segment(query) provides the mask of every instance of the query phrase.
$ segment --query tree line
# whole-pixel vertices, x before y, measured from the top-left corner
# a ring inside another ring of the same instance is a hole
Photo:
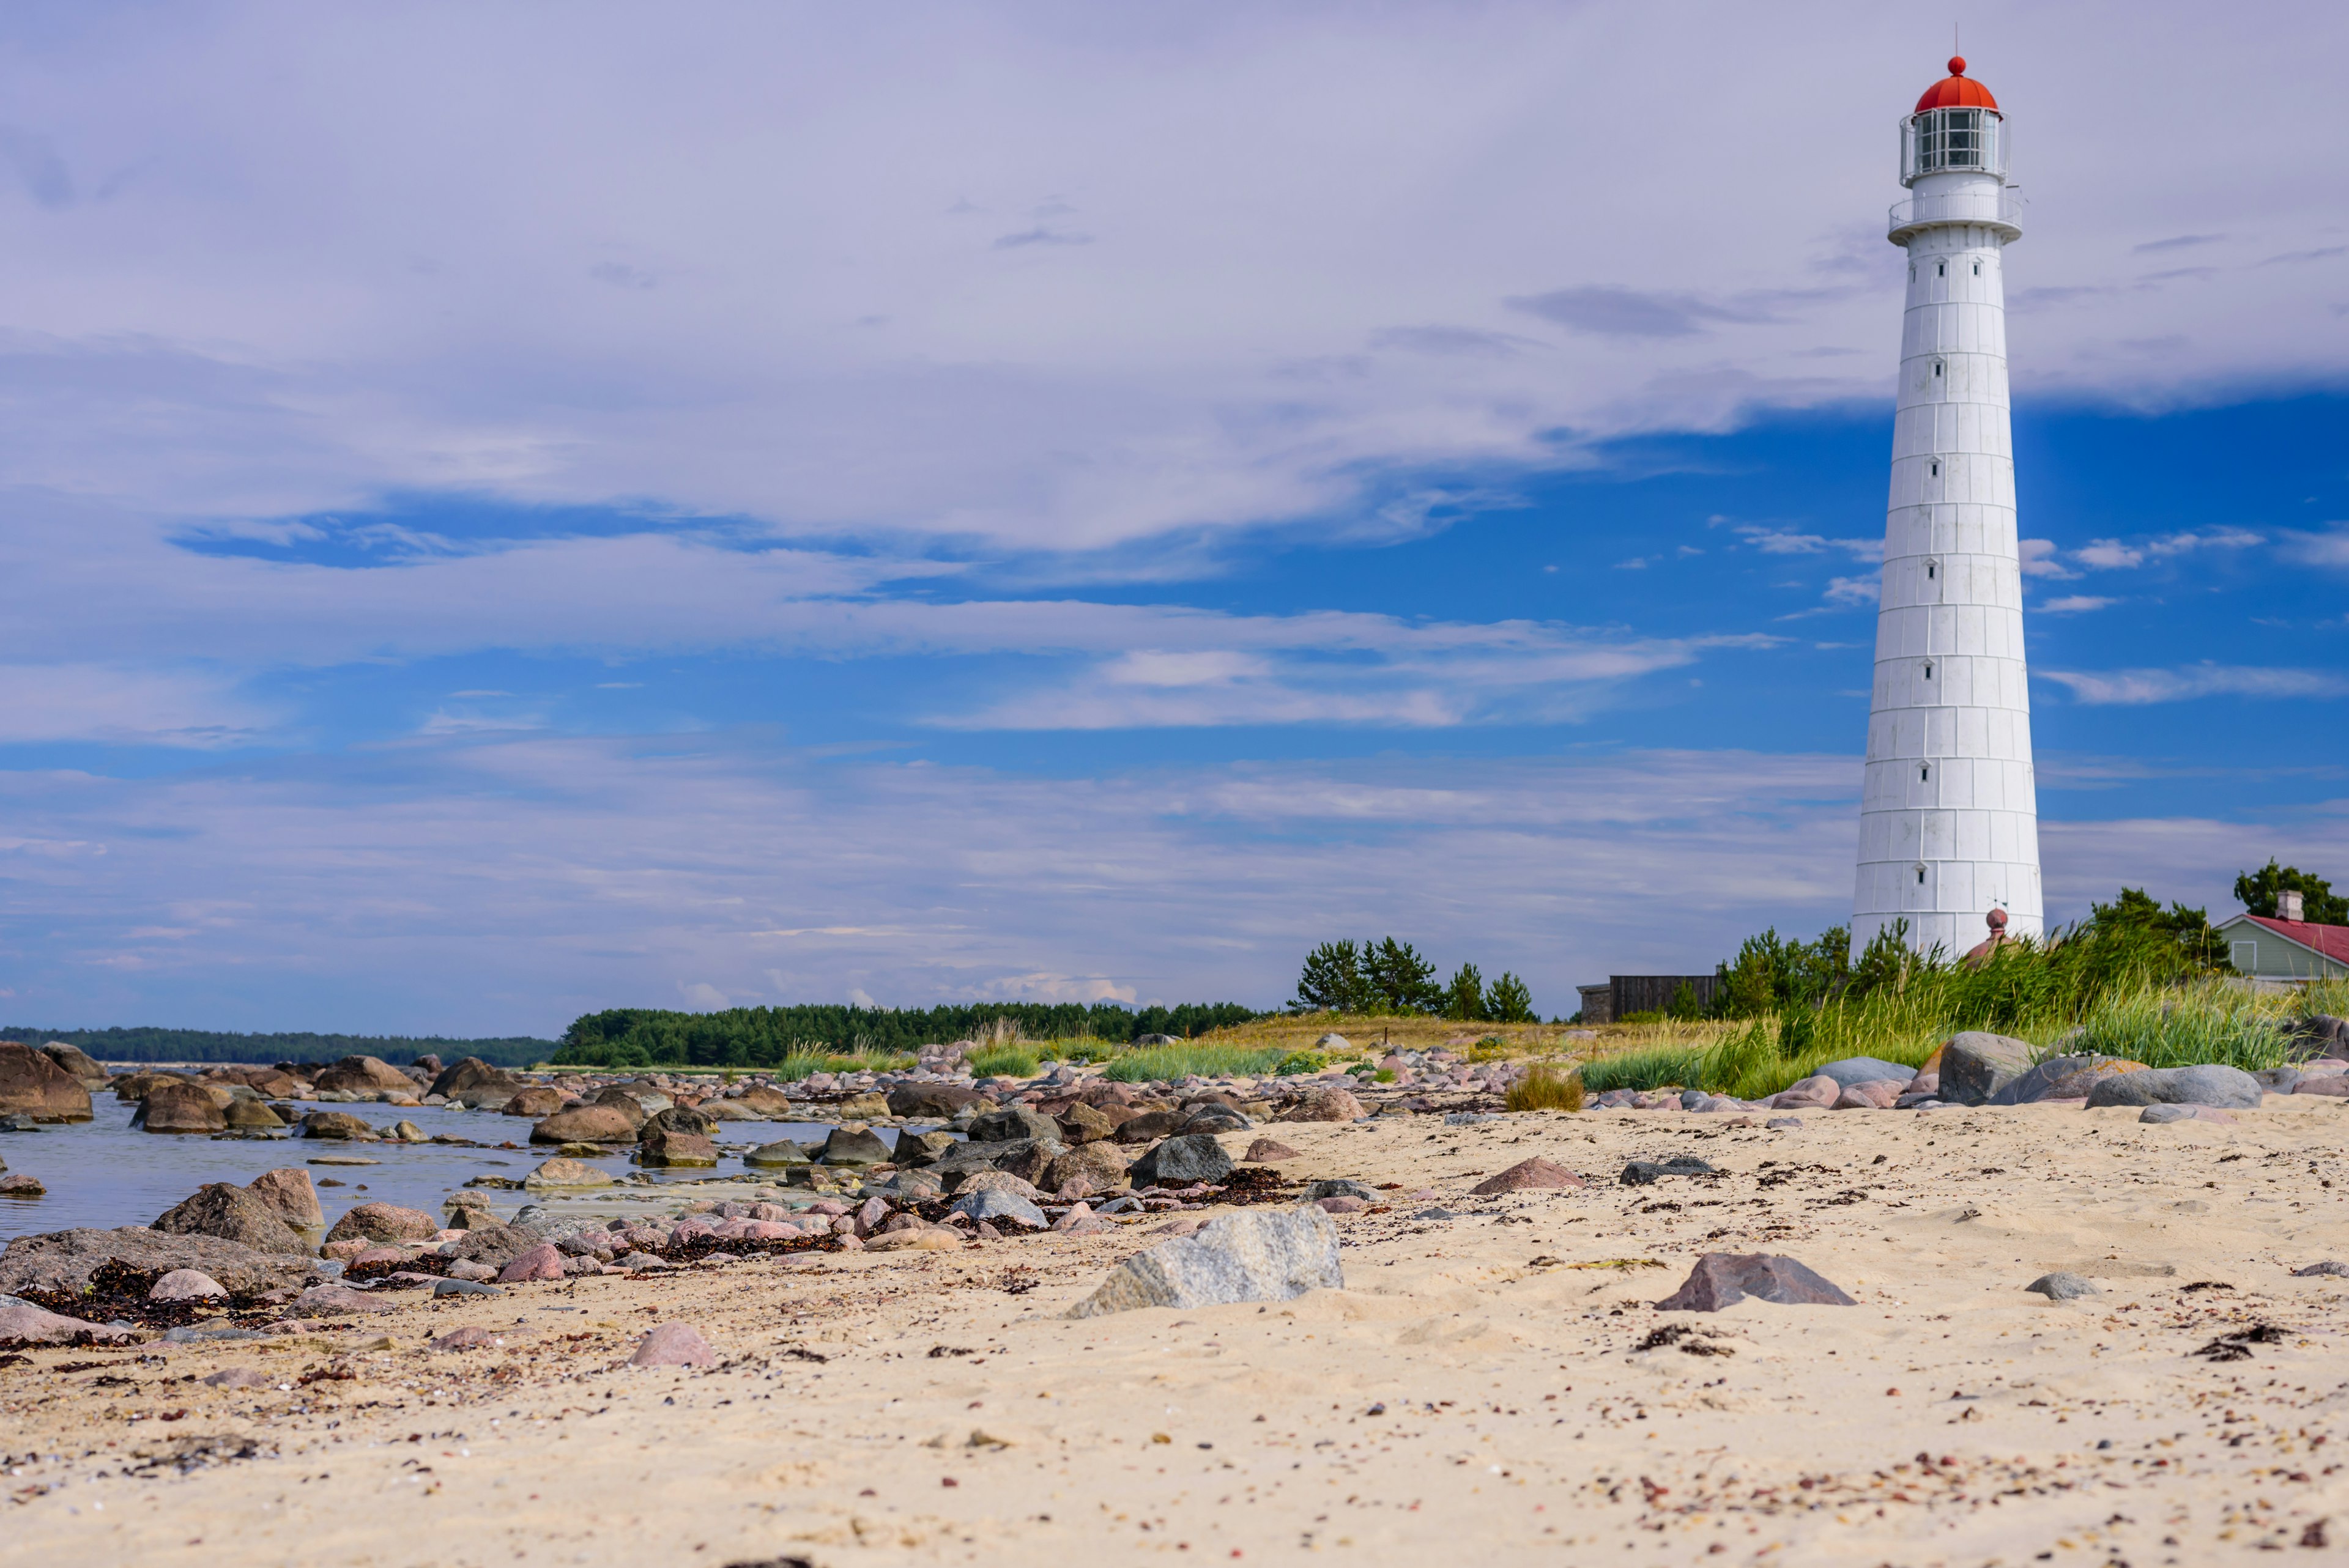
[[[382,1037],[299,1032],[243,1033],[146,1026],[98,1029],[48,1029],[0,1025],[0,1037],[36,1046],[57,1041],[74,1045],[99,1061],[222,1063],[272,1065],[282,1061],[324,1063],[356,1055],[372,1056],[401,1066],[429,1053],[449,1063],[471,1055],[502,1067],[519,1068],[547,1060],[557,1048],[557,1041],[523,1037],[472,1038]]]
[[[1326,1010],[1356,1015],[1417,1015],[1444,1016],[1464,1022],[1530,1022],[1537,1018],[1528,989],[1520,978],[1506,970],[1487,985],[1475,964],[1463,962],[1447,984],[1437,981],[1437,965],[1422,956],[1413,944],[1388,936],[1375,943],[1343,940],[1321,943],[1305,958],[1291,1011]]]
[[[1135,1009],[1111,1003],[1092,1004],[971,1004],[902,1009],[819,1004],[732,1008],[707,1013],[621,1007],[582,1016],[570,1026],[554,1059],[559,1065],[622,1068],[669,1066],[767,1068],[792,1057],[855,1052],[905,1054],[926,1044],[982,1037],[1004,1022],[1030,1039],[1090,1038],[1123,1045],[1146,1035],[1189,1036],[1250,1021],[1265,1015],[1237,1003],[1154,1006]]]

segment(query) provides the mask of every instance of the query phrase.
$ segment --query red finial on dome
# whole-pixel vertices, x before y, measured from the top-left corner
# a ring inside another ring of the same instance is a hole
[[[1913,112],[1921,113],[1930,109],[1945,108],[1978,108],[1997,111],[1996,98],[1981,83],[1964,75],[1967,63],[1962,56],[1952,56],[1948,62],[1949,76],[1927,89],[1918,101]]]

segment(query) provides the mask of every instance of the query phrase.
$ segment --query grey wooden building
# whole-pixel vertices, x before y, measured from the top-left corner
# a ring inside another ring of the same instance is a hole
[[[1585,1025],[1609,1023],[1634,1014],[1666,1011],[1682,985],[1689,986],[1701,1008],[1710,1008],[1722,983],[1718,974],[1686,975],[1610,975],[1606,984],[1579,986],[1582,1021]]]

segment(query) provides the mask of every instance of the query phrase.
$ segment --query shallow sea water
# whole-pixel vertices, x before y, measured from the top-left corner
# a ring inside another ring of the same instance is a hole
[[[353,1113],[383,1130],[406,1119],[429,1135],[451,1134],[488,1144],[514,1141],[517,1150],[303,1139],[231,1140],[195,1135],[152,1134],[129,1125],[135,1105],[103,1093],[93,1097],[94,1121],[0,1135],[0,1156],[9,1171],[36,1175],[49,1191],[39,1200],[0,1199],[0,1239],[83,1226],[106,1227],[148,1223],[210,1181],[245,1183],[270,1169],[302,1165],[316,1181],[335,1180],[346,1185],[319,1188],[327,1225],[361,1202],[388,1202],[439,1215],[443,1200],[474,1176],[492,1175],[520,1180],[554,1151],[527,1145],[531,1119],[495,1113],[357,1103],[322,1107]],[[721,1125],[720,1142],[758,1144],[782,1139],[822,1141],[829,1126],[797,1122],[728,1122]],[[739,1156],[722,1152],[716,1171],[646,1171],[658,1183],[691,1181],[745,1171]],[[524,1192],[491,1189],[483,1192],[494,1212],[508,1216],[533,1198]],[[637,1170],[622,1151],[590,1161],[620,1179]],[[367,1167],[312,1164],[320,1158],[356,1157],[378,1161]],[[626,1194],[599,1189],[606,1204]],[[893,1144],[896,1129],[873,1130]]]

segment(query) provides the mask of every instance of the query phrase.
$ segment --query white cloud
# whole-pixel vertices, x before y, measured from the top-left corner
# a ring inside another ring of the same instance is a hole
[[[1875,604],[1880,600],[1881,581],[1875,578],[1836,577],[1831,580],[1824,594],[1826,603],[1835,605],[1857,607]]]
[[[2036,606],[2037,613],[2059,614],[2086,613],[2105,608],[2117,602],[2115,598],[2076,594],[2052,599]]]
[[[2131,543],[2114,539],[2099,539],[2073,552],[2074,558],[2084,565],[2099,570],[2136,569],[2149,561],[2161,562],[2200,551],[2248,549],[2266,542],[2263,535],[2236,527],[2216,527],[2199,531],[2180,531]]]
[[[1898,257],[1877,235],[1896,186],[1883,139],[1853,128],[1889,120],[1939,69],[1902,15],[1852,11],[1823,38],[1748,8],[1707,7],[1696,46],[1681,11],[1622,5],[1404,10],[1205,5],[1170,28],[1152,15],[920,5],[895,14],[710,4],[647,31],[635,7],[341,8],[228,3],[130,30],[107,7],[84,8],[7,79],[16,160],[0,289],[0,458],[16,482],[245,524],[406,491],[466,490],[554,503],[627,499],[827,533],[894,530],[1053,551],[1346,512],[1379,477],[1422,465],[1557,464],[1609,433],[1727,426],[1754,410],[1888,396],[1889,354],[1820,357],[1821,346],[1881,340],[1898,311]],[[2017,393],[2169,405],[2228,387],[2332,380],[2344,368],[2327,267],[2257,263],[2324,253],[2344,192],[2321,121],[2349,24],[2327,10],[2295,16],[2297,49],[2247,57],[2221,15],[2168,3],[2122,30],[2093,7],[2013,12],[1980,71],[2013,111],[2035,212],[2013,282],[2067,302],[2031,318]],[[2148,165],[2107,105],[2137,82],[2192,77],[2208,126],[2196,161]],[[2191,251],[2206,282],[2147,293],[2100,275],[2178,214],[2223,209],[2228,232]],[[1770,138],[1727,147],[1713,127],[1767,119]],[[1723,288],[1716,237],[1752,236]]]
[[[2222,696],[2264,698],[2329,698],[2349,694],[2349,678],[2328,672],[2300,669],[2228,666],[2205,663],[2176,669],[2138,669],[2098,673],[2051,670],[2033,672],[2066,687],[2080,703],[2096,706],[2140,706]]]
[[[2023,575],[2055,580],[2070,579],[2077,574],[2064,567],[2058,558],[2059,547],[2052,541],[2041,539],[2023,539],[2019,542],[2021,572]]]
[[[239,694],[232,678],[191,668],[173,670],[85,664],[0,664],[0,743],[84,741],[203,748],[249,742],[281,724],[283,713]]]
[[[2349,566],[2349,523],[2334,522],[2327,525],[2327,532],[2288,532],[2283,537],[2283,550],[2288,558],[2302,563],[2335,567]]]

